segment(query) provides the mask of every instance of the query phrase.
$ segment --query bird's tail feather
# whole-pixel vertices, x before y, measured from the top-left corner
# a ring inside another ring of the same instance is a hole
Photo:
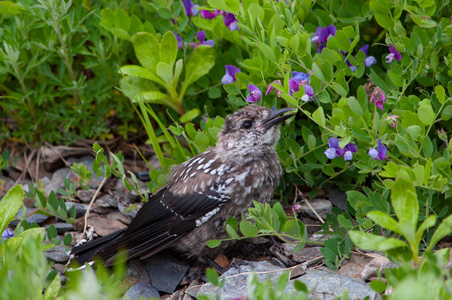
[[[113,244],[121,238],[126,229],[122,229],[108,235],[104,236],[100,238],[84,244],[74,247],[71,252],[71,258],[75,258],[75,259],[80,265],[84,265],[85,263],[93,260],[96,255],[98,251]]]

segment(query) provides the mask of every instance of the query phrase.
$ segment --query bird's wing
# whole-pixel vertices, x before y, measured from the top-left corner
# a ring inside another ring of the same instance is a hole
[[[199,191],[193,189],[189,182],[180,182],[179,184],[183,185],[188,184],[191,188],[184,194],[178,193],[179,189],[173,185],[162,188],[145,203],[122,236],[113,247],[100,250],[97,254],[106,261],[106,264],[112,264],[118,250],[122,248],[127,249],[129,259],[146,255],[146,257],[154,254],[169,246],[195,228],[201,225],[208,220],[220,210],[222,206],[226,204],[230,197],[224,192],[226,184],[224,181],[217,183],[218,175],[202,174],[212,179],[202,178],[211,184],[205,185],[203,189]]]

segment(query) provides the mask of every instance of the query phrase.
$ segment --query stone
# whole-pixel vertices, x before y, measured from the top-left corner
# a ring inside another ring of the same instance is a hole
[[[186,293],[194,297],[198,295],[218,296],[218,298],[223,300],[237,298],[244,296],[248,296],[248,278],[249,274],[254,272],[259,281],[263,282],[269,279],[276,285],[281,274],[287,270],[271,264],[266,261],[259,262],[248,262],[244,265],[233,267],[220,276],[221,281],[224,277],[225,283],[222,288],[215,287],[210,284],[203,284],[197,292],[195,288],[187,288]],[[381,296],[370,288],[367,284],[359,280],[343,276],[338,275],[330,271],[312,269],[308,269],[304,275],[296,279],[304,282],[312,293],[308,297],[312,299],[323,299],[332,300],[341,295],[347,290],[350,299],[362,299],[368,296],[371,299],[381,299]],[[284,293],[289,294],[295,293],[295,289],[293,286],[293,279],[287,285]]]
[[[330,235],[320,233],[323,231],[321,231],[314,233],[310,238],[309,236],[309,241],[315,242],[319,242],[323,243],[326,240],[330,238]]]
[[[128,299],[130,300],[134,300],[155,298],[159,298],[160,296],[157,290],[148,283],[143,282],[139,282],[131,287],[129,289],[124,295],[121,299],[124,300]]]
[[[61,273],[65,273],[67,269],[67,266],[63,264],[57,263],[55,263],[53,267],[54,267],[54,269]]]
[[[35,213],[30,216],[31,217],[26,218],[26,221],[30,224],[34,223],[39,224],[43,223],[45,221],[49,218],[48,216],[41,214]],[[27,208],[26,211],[26,215],[27,215],[34,211],[36,209],[32,208]],[[19,220],[12,220],[10,224],[14,226],[18,225],[19,224]],[[21,208],[16,215],[16,218],[20,219],[21,217],[22,212],[22,208]]]
[[[107,194],[106,194],[96,200],[96,204],[101,207],[113,208],[117,208],[118,206],[119,200]]]
[[[127,228],[128,227],[124,224],[116,220],[108,220],[107,218],[103,218],[98,216],[94,216],[96,217],[88,218],[88,224],[92,226],[96,233],[100,236],[105,236],[112,233],[122,229]]]
[[[66,202],[66,206],[68,211],[74,206],[75,206],[76,218],[78,218],[85,215],[86,211],[87,210],[89,205],[80,203],[68,202]],[[93,210],[91,207],[90,212],[94,211]]]
[[[327,195],[328,199],[334,206],[339,208],[344,211],[348,211],[347,206],[347,194],[336,186],[332,185],[328,185],[326,191],[327,189]]]
[[[89,203],[93,197],[96,191],[95,189],[90,189],[86,190],[81,189],[77,190],[77,196],[80,200],[80,201],[84,202]]]
[[[118,211],[113,211],[115,212],[112,212],[107,215],[107,219],[112,220],[117,220],[127,225],[129,225],[131,221],[127,216]]]
[[[325,219],[327,213],[331,213],[332,205],[333,204],[329,201],[324,199],[311,199],[307,200],[314,210],[321,218]],[[305,201],[300,204],[300,208],[299,212],[302,216],[306,216],[312,219],[317,220],[318,218],[317,216]]]
[[[284,250],[284,254],[291,259],[296,262],[300,263],[308,261],[323,256],[320,252],[321,247],[305,247],[301,250],[297,252],[293,252],[296,246],[295,244],[285,243],[282,246]]]
[[[56,262],[61,263],[67,262],[69,260],[69,256],[66,252],[66,250],[64,247],[60,246],[54,246],[54,247],[48,250],[44,253],[46,257]]]
[[[130,261],[130,262],[127,266],[126,280],[132,285],[134,285],[142,281],[144,282],[144,280],[141,280],[141,276],[143,271],[146,271],[146,265],[141,260],[137,259],[134,259]],[[151,281],[147,281],[145,282],[149,282]]]
[[[73,231],[74,229],[73,225],[63,222],[58,222],[56,223],[43,226],[47,229],[46,230],[53,224],[56,229],[58,234],[63,234],[66,232]]]
[[[298,279],[306,284],[308,290],[314,290],[309,296],[315,299],[321,299],[332,300],[341,295],[348,290],[348,295],[349,299],[364,299],[365,297],[369,297],[369,299],[382,299],[380,295],[374,291],[365,283],[363,281],[340,275],[330,271],[311,269],[307,271],[307,273]]]
[[[397,265],[389,260],[389,259],[383,256],[377,256],[368,263],[363,269],[361,273],[361,276],[362,280],[367,281],[374,277],[378,277],[378,270],[381,270],[381,272],[384,276],[384,270],[397,267]]]
[[[53,172],[52,178],[49,184],[45,187],[45,191],[46,195],[50,195],[52,191],[56,192],[59,188],[63,188],[64,186],[64,179],[66,178],[70,179],[72,170],[69,168],[60,168],[62,169],[58,169],[54,174]]]
[[[145,262],[147,266],[147,269],[151,278],[152,285],[159,291],[171,294],[175,291],[177,287],[189,269],[189,265],[187,263],[180,260],[167,254],[159,253],[146,259]]]

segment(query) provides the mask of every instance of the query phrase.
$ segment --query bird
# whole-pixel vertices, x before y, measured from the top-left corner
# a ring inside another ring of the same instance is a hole
[[[230,115],[226,116],[215,146],[177,166],[168,183],[158,189],[140,209],[128,227],[108,235],[73,248],[70,254],[80,265],[101,259],[106,267],[117,263],[119,250],[126,250],[128,260],[136,258],[145,259],[169,247],[189,257],[199,257],[210,254],[212,250],[205,243],[210,240],[227,238],[225,223],[229,217],[240,218],[248,209],[254,200],[264,203],[271,199],[283,173],[275,147],[280,137],[280,124],[291,117],[296,113],[284,114],[293,110],[293,108],[272,109],[254,104],[250,104]]]

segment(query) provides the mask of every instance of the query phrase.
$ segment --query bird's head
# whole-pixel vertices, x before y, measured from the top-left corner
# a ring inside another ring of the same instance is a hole
[[[276,109],[271,109],[253,104],[251,104],[234,113],[226,117],[222,128],[218,135],[217,147],[219,147],[223,150],[241,156],[248,156],[253,153],[259,154],[259,152],[272,151],[279,139],[280,133],[279,124],[296,114],[295,113],[284,115],[284,113],[294,110],[292,108]]]

